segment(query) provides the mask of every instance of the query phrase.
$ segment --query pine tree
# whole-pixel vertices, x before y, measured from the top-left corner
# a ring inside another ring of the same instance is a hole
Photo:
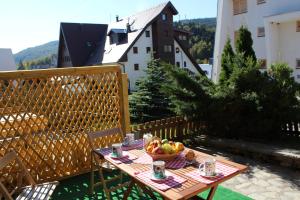
[[[234,53],[232,48],[230,39],[228,38],[224,47],[221,60],[221,67],[220,80],[219,78],[220,82],[221,85],[225,83],[230,77],[233,71],[233,62],[235,54]]]
[[[20,60],[18,66],[18,70],[25,70],[25,68],[24,64],[22,60]]]
[[[173,112],[171,110],[171,102],[169,98],[162,90],[162,85],[168,82],[166,74],[163,65],[157,60],[151,59],[147,67],[146,72],[146,76],[141,78],[136,82],[137,91],[130,95],[129,99],[131,119],[134,122],[144,122],[163,118],[173,116]]]
[[[251,33],[246,27],[242,26],[241,26],[238,32],[238,37],[236,41],[236,53],[238,53],[243,54],[245,58],[251,57],[256,63],[257,59],[255,53],[252,47],[253,46],[253,42],[252,38]]]
[[[167,72],[169,76],[172,81],[170,84],[164,85],[164,89],[166,93],[170,95],[170,98],[175,107],[173,108],[177,115],[181,115],[197,120],[205,120],[209,114],[208,110],[212,100],[210,94],[214,90],[214,86],[212,82],[204,75],[198,74],[200,75],[191,75],[184,70],[179,68],[175,68],[169,65],[167,68]]]

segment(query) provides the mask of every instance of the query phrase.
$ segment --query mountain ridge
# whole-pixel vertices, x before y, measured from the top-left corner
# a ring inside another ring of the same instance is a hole
[[[57,54],[58,48],[58,40],[54,40],[56,41],[52,41],[36,46],[27,48],[13,55],[16,63],[17,65],[20,61],[25,62],[35,60],[50,56],[54,54]]]

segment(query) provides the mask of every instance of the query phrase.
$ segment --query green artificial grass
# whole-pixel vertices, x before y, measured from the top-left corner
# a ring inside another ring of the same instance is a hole
[[[104,192],[101,187],[96,187],[93,195],[89,194],[89,173],[74,177],[61,181],[55,190],[50,200],[87,200],[106,199]],[[214,196],[214,200],[250,200],[252,199],[236,192],[230,190],[221,186],[219,186]],[[150,199],[150,197],[143,194],[143,196],[139,196],[138,190],[134,187],[128,199],[132,200],[137,199],[143,200]],[[112,199],[115,200],[122,199],[125,190],[120,190],[111,193]],[[208,194],[208,190],[198,195],[203,198],[206,198]],[[157,199],[162,199],[158,193],[154,193]],[[113,174],[109,174],[106,178],[113,176]],[[114,185],[118,183],[116,182],[111,184]],[[128,176],[124,179],[128,180]]]

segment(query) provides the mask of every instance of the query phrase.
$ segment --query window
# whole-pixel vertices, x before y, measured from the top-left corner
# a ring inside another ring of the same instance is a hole
[[[300,75],[298,73],[297,78],[298,79],[300,79]]]
[[[187,67],[186,62],[185,60],[184,63],[184,67]]]
[[[145,33],[146,37],[150,37],[150,31],[146,31]]]
[[[266,0],[257,0],[257,5],[261,4],[266,3]]]
[[[165,21],[167,20],[167,16],[164,12],[162,15],[162,20]]]
[[[151,52],[151,47],[146,47],[146,52],[147,54]]]
[[[233,0],[233,14],[236,15],[240,14],[248,12],[247,11],[247,0]]]
[[[260,68],[262,69],[266,69],[267,66],[266,59],[260,59],[258,60],[260,64]]]
[[[300,69],[300,59],[297,59],[296,62],[296,68],[299,69]]]
[[[172,45],[164,45],[164,52],[172,52]]]
[[[176,66],[179,67],[180,67],[180,62],[176,62]]]
[[[179,47],[176,47],[176,53],[179,53],[180,51]]]
[[[263,27],[258,27],[257,30],[257,37],[265,37],[265,28]]]
[[[64,56],[63,59],[64,62],[70,62],[71,61],[69,56]]]
[[[138,47],[133,47],[133,53],[136,54],[138,53]]]
[[[296,31],[299,32],[300,32],[300,21],[297,21],[297,27]]]
[[[137,71],[139,70],[139,64],[134,64],[134,70]]]
[[[182,37],[182,40],[187,40],[187,38],[184,34]]]
[[[179,35],[179,40],[183,40],[183,36],[181,35]]]

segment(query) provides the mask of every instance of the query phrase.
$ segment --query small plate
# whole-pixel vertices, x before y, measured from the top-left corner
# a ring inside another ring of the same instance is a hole
[[[200,175],[203,177],[207,178],[212,179],[218,178],[223,176],[223,173],[217,172],[214,174],[216,175],[210,176],[205,175],[205,172],[204,171],[200,171]]]
[[[122,144],[123,147],[130,147],[138,144],[138,141],[134,141],[133,144],[129,145],[130,144],[127,145],[123,143]]]
[[[186,159],[185,164],[185,166],[187,166],[199,164],[196,160],[188,161]]]
[[[150,178],[152,181],[159,182],[163,182],[173,178],[173,177],[170,173],[166,171],[165,173],[166,173],[164,178],[160,179],[160,178],[153,177],[155,176],[152,174],[151,173]]]
[[[121,157],[116,157],[115,155],[111,153],[109,154],[110,158],[117,159],[121,159],[126,157],[130,157],[129,156],[128,154],[123,152],[123,156]]]

